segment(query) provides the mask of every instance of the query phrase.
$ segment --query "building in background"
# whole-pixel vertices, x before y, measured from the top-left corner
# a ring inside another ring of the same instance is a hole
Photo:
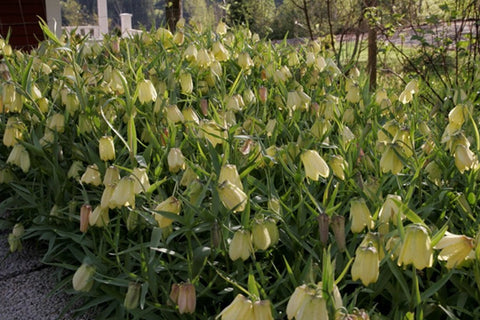
[[[5,39],[10,32],[9,44],[16,49],[28,49],[37,46],[38,42],[43,40],[43,33],[39,24],[41,19],[47,22],[50,29],[58,35],[61,33],[61,12],[59,0],[10,0],[4,1],[0,4],[0,36]]]

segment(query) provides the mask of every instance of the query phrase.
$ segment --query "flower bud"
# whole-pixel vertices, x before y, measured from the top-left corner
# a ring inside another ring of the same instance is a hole
[[[134,189],[135,179],[130,176],[122,178],[117,184],[110,198],[109,204],[109,208],[118,208],[130,206],[131,208],[135,208],[135,194]]]
[[[7,159],[6,163],[9,163],[17,166],[20,167],[23,172],[26,173],[29,171],[30,167],[30,157],[28,152],[25,148],[24,146],[19,143],[18,143],[13,146],[13,147]]]
[[[447,261],[445,266],[450,269],[460,266],[469,256],[473,254],[475,246],[474,243],[474,239],[463,235],[456,235],[451,233],[447,231],[441,240],[437,244],[433,249],[442,249],[438,255],[438,259],[442,261]]]
[[[88,166],[81,178],[80,181],[85,184],[91,184],[94,186],[98,186],[102,184],[101,176],[97,165],[93,163],[93,165]]]
[[[90,205],[86,204],[83,204],[80,210],[80,231],[83,233],[87,232],[89,225],[89,217],[92,211],[92,207]]]
[[[138,307],[138,306],[140,299],[141,289],[141,285],[138,283],[134,282],[130,282],[128,286],[127,292],[125,296],[124,303],[124,307],[128,310],[132,310]]]
[[[168,154],[167,159],[169,170],[169,171],[173,173],[177,173],[178,171],[186,169],[185,168],[185,159],[180,148],[171,148]]]
[[[218,193],[221,201],[225,207],[229,210],[233,210],[233,212],[237,212],[245,210],[246,205],[248,201],[247,195],[243,191],[243,190],[238,187],[234,184],[228,180],[224,180],[218,187]]]
[[[375,226],[371,216],[370,211],[368,208],[364,199],[360,198],[361,199],[355,199],[350,201],[350,216],[351,222],[351,231],[354,233],[358,233],[362,232],[365,227],[371,229]]]
[[[266,103],[268,96],[268,89],[266,87],[262,86],[258,89],[259,100],[264,104]]]
[[[357,281],[359,278],[366,287],[371,283],[375,283],[377,281],[379,274],[379,255],[377,249],[373,246],[360,246],[356,251],[356,256],[351,269],[352,275],[352,280]]]
[[[168,212],[174,214],[179,215],[181,210],[181,202],[177,199],[175,197],[171,196],[156,206],[155,211],[166,212]],[[165,228],[171,225],[173,221],[172,219],[166,217],[160,213],[154,213],[154,217],[158,224],[160,228]]]
[[[104,161],[114,160],[115,158],[115,149],[113,139],[113,137],[109,136],[104,136],[99,139],[99,155],[101,160]]]
[[[182,314],[187,313],[192,314],[195,312],[196,304],[196,296],[195,289],[194,285],[190,283],[185,283],[187,284],[182,284],[179,286],[178,299],[177,301],[179,309],[179,313]]]
[[[334,215],[331,219],[331,227],[333,231],[336,243],[339,251],[342,252],[346,249],[345,227],[345,218],[344,216]]]
[[[156,101],[157,97],[157,93],[155,88],[150,80],[142,80],[138,83],[137,88],[138,98],[142,104]]]
[[[319,232],[320,240],[321,244],[325,247],[327,244],[328,240],[328,236],[329,220],[330,220],[328,215],[322,212],[317,218],[319,227]]]
[[[250,231],[244,230],[239,230],[235,232],[233,237],[230,243],[229,250],[229,255],[230,259],[234,261],[240,258],[244,261],[248,259],[253,251],[251,235]]]
[[[397,262],[399,266],[404,265],[413,264],[415,268],[421,270],[427,267],[431,267],[433,263],[433,254],[431,245],[431,241],[426,228],[419,224],[410,224],[405,229],[405,237],[402,246],[400,250],[399,257]]]
[[[323,158],[319,155],[317,151],[313,150],[308,150],[302,153],[300,157],[303,164],[305,168],[305,176],[314,181],[318,181],[320,176],[324,178],[327,178],[329,174],[329,168],[327,164]]]
[[[89,292],[92,287],[94,282],[93,275],[94,275],[96,270],[95,266],[84,263],[77,269],[77,270],[74,275],[72,280],[73,288],[74,290],[84,292]]]

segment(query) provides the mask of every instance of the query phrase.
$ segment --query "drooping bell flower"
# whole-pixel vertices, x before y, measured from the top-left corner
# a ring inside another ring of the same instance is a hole
[[[155,211],[166,212],[168,212],[174,214],[179,215],[181,210],[181,201],[176,198],[172,196],[163,201],[155,207]],[[168,227],[173,223],[172,219],[168,218],[160,213],[154,213],[154,217],[158,224],[160,228],[164,228]]]
[[[124,302],[123,306],[124,305],[125,309],[130,310],[137,308],[140,300],[141,289],[141,285],[139,283],[135,282],[130,282],[128,286],[127,292],[125,296]]]
[[[219,315],[214,319],[228,320],[245,319],[250,319],[254,320],[253,306],[252,301],[241,294],[238,294],[232,302],[232,303],[223,309]]]
[[[99,155],[101,160],[104,161],[114,160],[115,158],[115,148],[113,138],[112,136],[104,136],[99,139]]]
[[[83,263],[76,271],[72,279],[72,283],[74,291],[86,292],[90,291],[94,283],[93,275],[94,275],[96,270],[95,266],[85,263]]]
[[[248,259],[253,252],[252,242],[251,235],[250,231],[246,230],[239,230],[235,232],[233,237],[230,243],[229,250],[229,255],[230,259],[234,261],[238,259],[242,259],[244,261]]]
[[[17,166],[20,167],[23,172],[26,173],[29,171],[31,163],[30,162],[30,157],[28,152],[22,144],[18,143],[13,146],[13,148],[8,157],[6,162]]]
[[[175,173],[179,172],[180,170],[184,170],[186,165],[185,163],[185,159],[180,148],[171,148],[168,154],[167,159],[169,170],[170,172]]]
[[[320,156],[316,150],[308,150],[300,155],[300,157],[305,169],[305,173],[306,177],[314,181],[318,181],[320,176],[324,178],[328,177],[330,171],[328,166],[324,159]]]
[[[195,286],[190,283],[183,283],[185,284],[180,284],[178,292],[178,297],[177,302],[180,314],[192,314],[195,312],[196,304],[196,297]]]
[[[137,92],[139,100],[142,104],[156,101],[157,97],[157,93],[155,88],[152,83],[151,80],[145,79],[139,82],[137,86]]]
[[[133,178],[129,176],[125,176],[117,184],[110,198],[109,204],[109,208],[120,208],[124,206],[127,207],[135,208],[135,199],[134,184],[135,182]]]
[[[354,199],[350,201],[350,208],[351,230],[354,233],[359,233],[363,231],[365,227],[372,229],[374,225],[370,211],[368,208],[364,199],[360,198],[361,199]]]
[[[351,269],[352,276],[352,280],[356,281],[356,280],[360,279],[364,286],[368,286],[370,283],[374,283],[378,280],[379,272],[379,257],[378,250],[373,246],[360,246],[356,251],[356,256]]]
[[[149,180],[146,168],[141,168],[137,167],[133,169],[131,176],[134,180],[134,190],[135,194],[140,194],[138,193],[146,192],[150,187],[151,186]]]
[[[217,189],[221,201],[224,206],[229,210],[233,210],[233,212],[239,212],[244,211],[248,200],[247,196],[244,191],[234,184],[228,180],[226,180],[219,184]]]
[[[442,261],[446,261],[446,268],[451,269],[460,266],[474,251],[475,246],[473,238],[468,237],[464,235],[459,235],[453,234],[447,231],[441,240],[435,245],[434,249],[440,249],[441,251],[438,255],[438,259]]]
[[[423,225],[417,224],[410,224],[405,229],[405,237],[402,245],[400,251],[397,263],[399,266],[404,265],[413,264],[416,269],[421,270],[427,267],[431,267],[433,263],[433,252],[429,235],[427,229]]]

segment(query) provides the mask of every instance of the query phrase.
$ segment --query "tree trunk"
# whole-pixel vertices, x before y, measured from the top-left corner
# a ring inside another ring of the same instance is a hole
[[[180,0],[174,0],[170,1],[167,1],[166,12],[165,10],[166,18],[166,22],[168,27],[171,32],[175,32],[177,22],[179,21],[183,14],[182,1]]]
[[[377,65],[377,50],[378,52],[377,43],[377,33],[376,26],[369,21],[368,24],[369,28],[368,29],[368,53],[367,68],[367,72],[369,76],[369,87],[370,91],[375,91],[376,87]],[[367,7],[375,7],[377,4],[377,0],[367,0],[366,3]]]

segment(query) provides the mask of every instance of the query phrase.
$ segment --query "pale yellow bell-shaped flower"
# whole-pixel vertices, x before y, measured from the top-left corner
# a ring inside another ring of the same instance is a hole
[[[107,161],[116,159],[115,158],[115,148],[113,138],[112,136],[104,136],[99,139],[99,156],[102,161]]]
[[[397,263],[399,266],[404,265],[413,264],[415,268],[421,270],[427,267],[431,267],[433,263],[433,252],[431,244],[431,240],[425,227],[419,224],[409,224],[405,229],[405,237],[402,245],[400,251]]]
[[[229,246],[229,255],[230,259],[234,261],[238,259],[242,259],[244,261],[248,259],[253,252],[252,240],[250,231],[246,230],[237,230],[234,234]]]
[[[135,180],[131,176],[127,176],[122,178],[117,184],[110,198],[109,204],[109,208],[120,208],[124,206],[127,207],[135,208],[135,197],[134,186]]]
[[[297,314],[299,310],[306,301],[310,299],[309,289],[304,283],[303,285],[296,287],[294,293],[291,295],[287,304],[286,313],[289,320],[293,319]]]
[[[224,206],[229,210],[233,210],[233,212],[239,212],[244,211],[248,200],[247,196],[244,191],[234,184],[227,179],[218,185],[218,193],[221,201]]]
[[[221,21],[220,20],[216,27],[216,33],[219,35],[223,35],[227,33],[228,26],[227,26],[225,22]]]
[[[102,194],[100,205],[101,208],[114,208],[116,207],[110,204],[110,200],[116,187],[117,183],[113,183],[111,184],[105,185],[105,188]]]
[[[440,249],[441,251],[438,255],[438,259],[442,261],[446,261],[446,268],[451,269],[459,266],[473,253],[475,246],[475,242],[473,238],[468,237],[464,235],[459,235],[453,234],[447,231],[441,240],[435,245],[434,249]]]
[[[357,199],[350,200],[350,208],[351,230],[354,233],[359,233],[363,231],[366,226],[369,230],[373,228],[374,224],[370,211],[367,206],[365,200],[361,198]]]
[[[178,215],[180,214],[181,208],[181,201],[176,198],[172,196],[171,196],[156,206],[155,211],[160,211],[172,213]],[[164,228],[168,227],[173,223],[172,219],[168,218],[160,213],[154,213],[154,217],[158,224],[160,228]]]
[[[200,125],[203,135],[212,145],[214,147],[218,144],[222,144],[226,138],[227,137],[227,133],[216,123],[212,121],[202,121]]]
[[[459,127],[462,126],[468,116],[469,109],[464,105],[460,104],[456,106],[449,112],[448,117],[450,123],[454,123],[458,125]]]
[[[98,186],[102,184],[102,181],[100,172],[97,165],[93,163],[93,165],[88,166],[85,171],[80,180],[83,183],[87,184],[91,184],[94,186]]]
[[[96,270],[95,266],[89,264],[83,263],[76,271],[72,279],[72,283],[74,291],[86,292],[90,291],[94,283],[93,277]]]
[[[468,148],[461,144],[457,144],[454,155],[455,159],[455,165],[460,172],[460,173],[464,173],[464,172],[472,169],[474,170],[478,168],[479,164],[478,160],[475,154]]]
[[[157,97],[157,93],[155,88],[152,83],[151,80],[145,79],[140,81],[137,85],[137,92],[139,100],[142,104],[156,101]]]
[[[179,123],[183,123],[185,119],[182,113],[176,104],[171,104],[173,105],[168,105],[165,109],[165,114],[167,121],[174,124]]]
[[[253,304],[253,312],[254,316],[253,320],[273,320],[272,312],[271,308],[271,304],[269,300],[258,300],[260,301],[255,301]]]
[[[230,57],[230,55],[228,51],[223,45],[222,43],[217,41],[218,42],[213,43],[212,48],[212,52],[216,60],[220,62],[227,61]]]
[[[8,147],[11,147],[18,143],[18,141],[23,139],[23,133],[26,129],[26,127],[24,123],[17,117],[12,117],[8,118],[3,137],[3,144]]]
[[[130,282],[128,286],[127,293],[126,293],[123,305],[124,305],[125,309],[130,310],[136,309],[137,308],[140,301],[141,290],[142,288],[141,284],[136,282]]]
[[[204,68],[206,68],[210,66],[212,62],[212,58],[211,58],[210,54],[207,49],[203,48],[202,48],[198,50],[198,51],[196,59],[196,63],[199,67]]]
[[[198,125],[200,123],[200,119],[195,111],[192,107],[187,107],[182,110],[182,113],[184,120],[187,124],[190,123],[194,123]]]
[[[383,173],[391,172],[395,175],[399,173],[403,169],[404,165],[403,165],[402,161],[397,154],[395,145],[389,145],[383,153],[381,158],[380,161],[380,167]]]
[[[192,77],[190,73],[184,72],[186,73],[181,73],[179,77],[181,89],[181,92],[185,94],[191,94],[193,91],[193,82]]]
[[[227,320],[248,319],[254,320],[253,306],[252,301],[239,293],[232,302],[232,303],[222,310],[220,314],[215,317],[215,319]]]
[[[181,170],[184,170],[186,165],[185,163],[185,159],[182,152],[180,148],[171,148],[167,156],[167,160],[169,169],[170,172],[175,173],[176,173]]]
[[[352,276],[352,280],[356,281],[356,280],[360,279],[364,286],[368,286],[370,283],[374,283],[378,280],[379,272],[379,255],[377,249],[373,246],[366,246],[364,247],[359,247],[356,251],[356,256],[351,269]]]
[[[348,164],[341,155],[332,155],[330,158],[329,164],[332,169],[334,175],[341,180],[345,180],[345,171],[348,166]]]
[[[59,113],[55,113],[47,119],[46,124],[47,128],[48,128],[53,131],[55,131],[59,133],[63,133],[65,128],[65,119],[64,115]]]
[[[253,60],[251,59],[250,55],[246,52],[241,52],[238,56],[237,61],[238,65],[243,69],[247,70],[254,66]]]
[[[185,50],[183,55],[186,60],[190,62],[195,62],[197,58],[198,51],[195,45],[194,44],[190,44]]]
[[[241,181],[239,173],[238,173],[236,165],[232,164],[227,164],[223,165],[220,171],[218,180],[219,184],[223,183],[226,180],[228,180],[242,190],[243,190],[243,185]]]
[[[146,168],[141,168],[137,167],[133,169],[131,176],[134,180],[134,193],[137,194],[144,192],[145,192],[149,189],[151,185],[149,181],[147,170]]]
[[[110,220],[109,215],[109,209],[110,208],[106,207],[97,206],[89,216],[89,225],[92,226],[102,227],[107,226]]]
[[[316,150],[307,150],[300,155],[300,157],[305,169],[305,173],[306,177],[314,181],[318,181],[320,176],[326,179],[329,175],[330,170],[327,164],[324,159],[320,156]]]
[[[314,294],[310,293],[307,297],[304,302],[299,309],[295,316],[295,320],[328,320],[328,311],[326,301],[320,294]]]
[[[253,245],[255,249],[264,250],[266,250],[272,243],[272,239],[270,238],[270,234],[266,224],[262,221],[261,221],[254,223],[254,224],[252,228],[252,239]]]
[[[118,167],[114,166],[110,166],[106,168],[105,174],[103,180],[103,185],[106,186],[112,184],[116,184],[120,179],[120,175]]]
[[[396,227],[398,220],[398,214],[400,214],[400,219],[403,220],[404,216],[400,209],[402,198],[397,195],[388,194],[386,199],[381,208],[378,215],[378,219],[380,223],[379,227],[379,231],[381,234],[385,234],[389,232],[389,226],[391,220]]]

